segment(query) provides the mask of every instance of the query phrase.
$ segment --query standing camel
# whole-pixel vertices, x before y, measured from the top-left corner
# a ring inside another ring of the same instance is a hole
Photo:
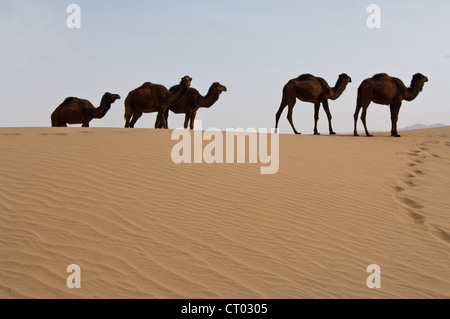
[[[171,105],[166,109],[165,113],[166,123],[168,120],[169,110],[176,114],[185,114],[185,119],[184,128],[187,129],[188,125],[192,131],[194,128],[194,123],[197,112],[200,108],[210,108],[219,98],[221,93],[227,91],[226,87],[215,81],[211,86],[206,96],[202,96],[197,90],[193,88],[189,88],[187,93],[178,103]],[[162,128],[162,124],[159,114],[155,124],[155,128]],[[170,89],[171,92],[176,92],[179,88],[179,84]]]
[[[181,80],[178,91],[174,92],[169,91],[165,86],[148,82],[143,84],[142,86],[130,92],[125,101],[125,119],[126,121],[125,128],[133,128],[139,118],[145,113],[158,112],[158,115],[161,119],[161,124],[163,128],[168,128],[165,116],[166,109],[171,105],[176,104],[179,100],[185,96],[190,86],[192,80],[189,76],[185,76]]]
[[[306,102],[314,103],[315,107],[315,117],[314,135],[320,135],[317,129],[317,124],[319,117],[320,104],[322,104],[328,118],[329,126],[329,131],[332,135],[337,134],[333,131],[331,122],[332,118],[330,110],[329,111],[328,99],[335,100],[340,97],[346,88],[347,84],[352,82],[351,78],[346,74],[339,75],[337,82],[334,88],[331,88],[323,78],[317,77],[309,74],[305,74],[289,81],[283,88],[283,95],[281,104],[276,116],[276,130],[278,130],[278,126],[279,120],[284,109],[288,106],[289,109],[287,117],[293,129],[295,134],[301,134],[295,129],[292,118],[293,114],[293,109],[296,103],[296,99]]]
[[[414,100],[423,89],[425,82],[428,82],[428,78],[422,74],[418,73],[413,76],[411,84],[408,89],[401,80],[383,73],[381,74],[377,74],[372,77],[367,79],[362,82],[358,89],[358,93],[356,109],[354,116],[354,135],[358,137],[357,128],[357,123],[360,110],[363,109],[361,119],[363,123],[365,130],[367,136],[372,136],[367,129],[366,118],[367,110],[371,102],[384,105],[390,105],[391,119],[392,124],[391,131],[391,136],[396,137],[400,137],[397,131],[397,124],[399,111],[403,100],[410,101]]]
[[[118,99],[120,99],[119,95],[107,92],[103,96],[99,107],[95,108],[88,100],[71,97],[67,98],[51,115],[52,127],[67,127],[68,124],[82,124],[83,127],[89,127],[89,124],[92,119],[102,119],[110,109],[112,104]]]

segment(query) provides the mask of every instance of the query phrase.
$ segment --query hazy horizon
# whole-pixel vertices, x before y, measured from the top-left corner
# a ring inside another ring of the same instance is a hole
[[[213,82],[217,81],[229,88],[210,109],[200,109],[196,120],[203,120],[203,128],[273,128],[284,85],[291,79],[305,73],[322,77],[333,87],[340,73],[347,73],[353,80],[339,99],[330,103],[335,132],[352,132],[357,89],[363,80],[377,73],[386,73],[399,78],[409,87],[413,74],[420,72],[430,79],[415,101],[403,103],[398,124],[400,128],[418,124],[432,125],[438,123],[450,124],[450,112],[445,96],[450,64],[450,44],[444,40],[450,32],[448,17],[450,2],[437,0],[424,3],[420,1],[328,1],[187,1],[78,1],[17,1],[5,0],[0,3],[0,39],[5,45],[1,52],[0,127],[51,127],[50,114],[68,95],[88,99],[97,107],[106,91],[122,95],[105,117],[91,122],[91,127],[124,127],[124,100],[129,92],[147,81],[171,87],[187,74],[193,78],[191,86],[204,95]],[[390,115],[388,106],[371,104],[368,113],[368,128],[374,131],[390,131]],[[297,101],[294,111],[294,124],[305,135],[313,132],[313,104]],[[73,2],[81,7],[81,29],[68,29],[66,7]],[[369,29],[365,23],[370,14],[365,11],[372,2],[381,6],[381,29]],[[157,114],[144,114],[137,124],[136,128],[153,128]],[[170,114],[169,128],[177,128],[183,125],[184,115]],[[329,133],[325,111],[320,111],[319,129],[322,134]],[[280,133],[293,133],[284,112],[280,121]]]

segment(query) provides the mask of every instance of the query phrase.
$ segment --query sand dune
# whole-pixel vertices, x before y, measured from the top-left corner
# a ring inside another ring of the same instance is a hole
[[[174,164],[171,159],[171,131],[135,129],[95,128],[0,128],[0,298],[347,298],[450,298],[450,292],[450,138],[450,127],[403,132],[401,139],[390,138],[387,133],[376,134],[374,138],[343,136],[306,136],[280,135],[280,171],[273,175],[260,175],[260,164]],[[366,267],[378,263],[382,271],[382,289],[368,289]],[[81,268],[82,289],[68,289],[66,267],[77,263]]]

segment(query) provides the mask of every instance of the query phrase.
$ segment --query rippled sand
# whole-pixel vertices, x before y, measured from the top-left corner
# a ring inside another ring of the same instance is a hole
[[[0,298],[353,298],[450,298],[450,127],[441,128],[402,132],[404,137],[396,139],[382,133],[373,138],[345,136],[306,136],[280,135],[280,170],[276,175],[260,175],[260,164],[176,165],[171,161],[171,149],[176,143],[170,139],[171,131],[79,128],[0,128]],[[378,263],[382,271],[382,289],[367,289],[367,266]],[[82,288],[73,290],[66,287],[67,266],[71,264],[80,264]]]

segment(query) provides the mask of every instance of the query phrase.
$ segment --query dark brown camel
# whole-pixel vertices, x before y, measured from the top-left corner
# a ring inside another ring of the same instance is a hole
[[[60,106],[58,106],[51,116],[52,126],[55,127],[67,127],[68,124],[82,124],[83,127],[89,127],[89,124],[92,119],[102,119],[110,109],[111,105],[118,99],[120,99],[119,95],[107,92],[104,95],[98,108],[95,108],[88,100],[71,97],[67,98]]]
[[[358,137],[357,128],[357,123],[360,110],[363,109],[361,119],[363,123],[365,130],[367,136],[372,136],[367,129],[366,120],[367,109],[371,102],[384,105],[390,105],[391,119],[392,125],[391,132],[391,136],[400,137],[397,131],[397,124],[399,111],[403,100],[410,101],[414,100],[423,89],[424,83],[429,81],[427,77],[419,73],[418,73],[413,76],[411,84],[408,89],[401,80],[390,76],[386,74],[378,74],[363,81],[358,89],[358,93],[356,110],[354,116],[354,121],[355,125],[354,130],[354,135]]]
[[[302,134],[295,129],[292,117],[293,113],[293,109],[296,103],[296,99],[306,102],[314,103],[315,107],[315,120],[314,135],[320,135],[317,129],[317,124],[319,117],[320,104],[322,104],[328,118],[330,134],[337,134],[333,131],[331,122],[332,118],[328,103],[328,99],[335,100],[340,97],[346,88],[347,84],[353,80],[346,74],[342,74],[340,75],[334,88],[331,88],[323,78],[317,77],[309,74],[305,74],[289,81],[283,88],[283,95],[281,104],[276,116],[276,130],[278,130],[278,126],[279,120],[285,107],[288,106],[289,110],[287,117],[296,135],[297,134]]]
[[[187,92],[192,80],[189,76],[185,76],[180,80],[179,89],[175,92],[170,92],[165,86],[148,82],[143,84],[142,86],[130,92],[125,101],[125,119],[126,121],[125,128],[134,128],[134,126],[143,113],[147,113],[158,112],[158,115],[161,119],[161,124],[163,128],[168,128],[165,116],[165,111],[169,106],[177,103]]]
[[[210,108],[219,98],[221,93],[227,91],[226,87],[215,81],[211,86],[206,96],[202,96],[197,90],[193,88],[189,88],[188,93],[177,103],[168,107],[165,112],[166,121],[168,121],[169,110],[176,114],[185,114],[185,119],[184,128],[187,129],[188,125],[192,131],[194,128],[194,123],[197,112],[200,108]],[[162,125],[159,114],[155,124],[155,128],[162,128]],[[171,92],[176,92],[179,88],[178,84],[170,89]]]

